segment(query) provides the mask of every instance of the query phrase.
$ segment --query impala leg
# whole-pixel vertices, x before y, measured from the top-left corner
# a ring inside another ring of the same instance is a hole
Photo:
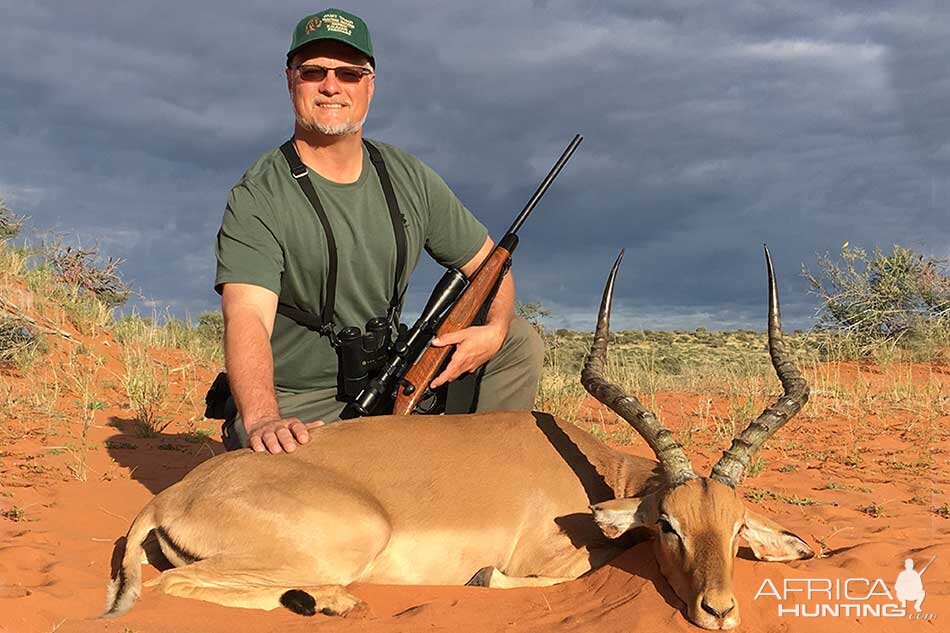
[[[340,585],[313,585],[275,577],[273,569],[265,569],[245,561],[217,558],[210,558],[164,572],[157,578],[145,584],[157,585],[160,590],[170,595],[207,601],[226,606],[270,610],[283,606],[305,615],[320,613],[328,615],[344,615],[364,604]]]
[[[524,587],[546,587],[575,579],[571,577],[555,577],[533,576],[524,577],[508,576],[496,568],[488,566],[481,569],[467,582],[465,586],[475,586],[506,589]]]

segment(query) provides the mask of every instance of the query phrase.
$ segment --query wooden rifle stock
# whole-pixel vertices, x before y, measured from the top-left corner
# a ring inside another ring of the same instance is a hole
[[[581,142],[581,135],[576,134],[511,226],[471,278],[469,286],[464,290],[438,327],[436,337],[467,328],[472,324],[487,301],[493,299],[495,290],[509,267],[512,254],[518,243],[517,232]],[[430,384],[452,350],[452,346],[434,347],[430,345],[404,374],[397,387],[393,413],[397,415],[410,415],[426,393]]]
[[[437,331],[438,336],[461,330],[470,326],[487,300],[491,298],[496,287],[509,267],[511,252],[499,244],[492,251],[473,276],[469,285],[449,312],[444,321]],[[429,346],[419,359],[405,374],[404,382],[412,386],[407,395],[405,383],[397,391],[393,413],[397,415],[410,415],[425,393],[429,385],[441,368],[453,346],[437,347]]]

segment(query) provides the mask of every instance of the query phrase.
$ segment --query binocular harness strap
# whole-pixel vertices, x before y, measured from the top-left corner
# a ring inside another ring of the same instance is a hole
[[[333,318],[336,293],[338,258],[335,240],[328,217],[310,178],[307,167],[302,163],[291,139],[281,145],[280,150],[288,164],[292,175],[311,204],[321,223],[326,237],[328,249],[328,267],[325,296],[321,314],[317,315],[303,310],[291,304],[282,289],[277,308],[277,312],[303,326],[329,338],[332,345],[336,346]],[[392,296],[387,317],[391,327],[394,323],[402,301],[402,295],[399,291],[399,284],[405,269],[407,242],[402,214],[399,208],[393,186],[381,154],[376,147],[364,139],[363,141],[381,183],[393,228],[396,245],[396,269]]]
[[[363,142],[367,149],[371,160],[376,170],[383,189],[392,224],[396,246],[396,273],[394,279],[393,290],[388,316],[391,326],[402,302],[402,295],[399,291],[399,283],[405,269],[405,263],[407,251],[407,240],[402,216],[391,180],[381,154],[376,147],[364,139]]]

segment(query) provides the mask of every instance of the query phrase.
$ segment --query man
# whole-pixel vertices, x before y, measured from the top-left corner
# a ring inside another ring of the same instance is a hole
[[[921,605],[926,595],[922,583],[921,576],[926,570],[930,563],[927,564],[921,572],[917,572],[914,568],[914,561],[911,559],[905,559],[905,570],[900,572],[895,582],[895,589],[897,597],[901,604],[901,608],[906,609],[906,605],[907,601],[914,602],[915,612],[921,613]]]
[[[286,453],[309,441],[308,429],[336,419],[344,403],[337,400],[336,334],[350,325],[363,328],[369,319],[398,313],[401,297],[423,247],[441,264],[471,276],[494,246],[487,232],[432,170],[404,152],[377,141],[364,142],[361,129],[373,97],[376,63],[367,27],[359,17],[331,8],[299,21],[287,57],[286,79],[296,118],[292,141],[261,156],[232,190],[215,248],[218,263],[215,288],[222,295],[226,367],[233,399],[232,411],[221,429],[228,449],[249,446],[257,452]],[[449,382],[446,413],[531,408],[535,399],[544,344],[525,320],[513,317],[514,285],[510,272],[501,284],[484,323],[432,341],[435,346],[455,346],[450,363],[432,382],[432,389]]]

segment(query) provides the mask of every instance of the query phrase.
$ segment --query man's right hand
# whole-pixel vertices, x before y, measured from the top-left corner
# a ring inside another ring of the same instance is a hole
[[[296,418],[281,418],[275,417],[258,419],[252,423],[245,423],[250,448],[257,452],[269,452],[273,454],[284,452],[291,453],[300,445],[308,443],[310,439],[309,430],[324,425],[323,421],[316,421],[306,424]]]

